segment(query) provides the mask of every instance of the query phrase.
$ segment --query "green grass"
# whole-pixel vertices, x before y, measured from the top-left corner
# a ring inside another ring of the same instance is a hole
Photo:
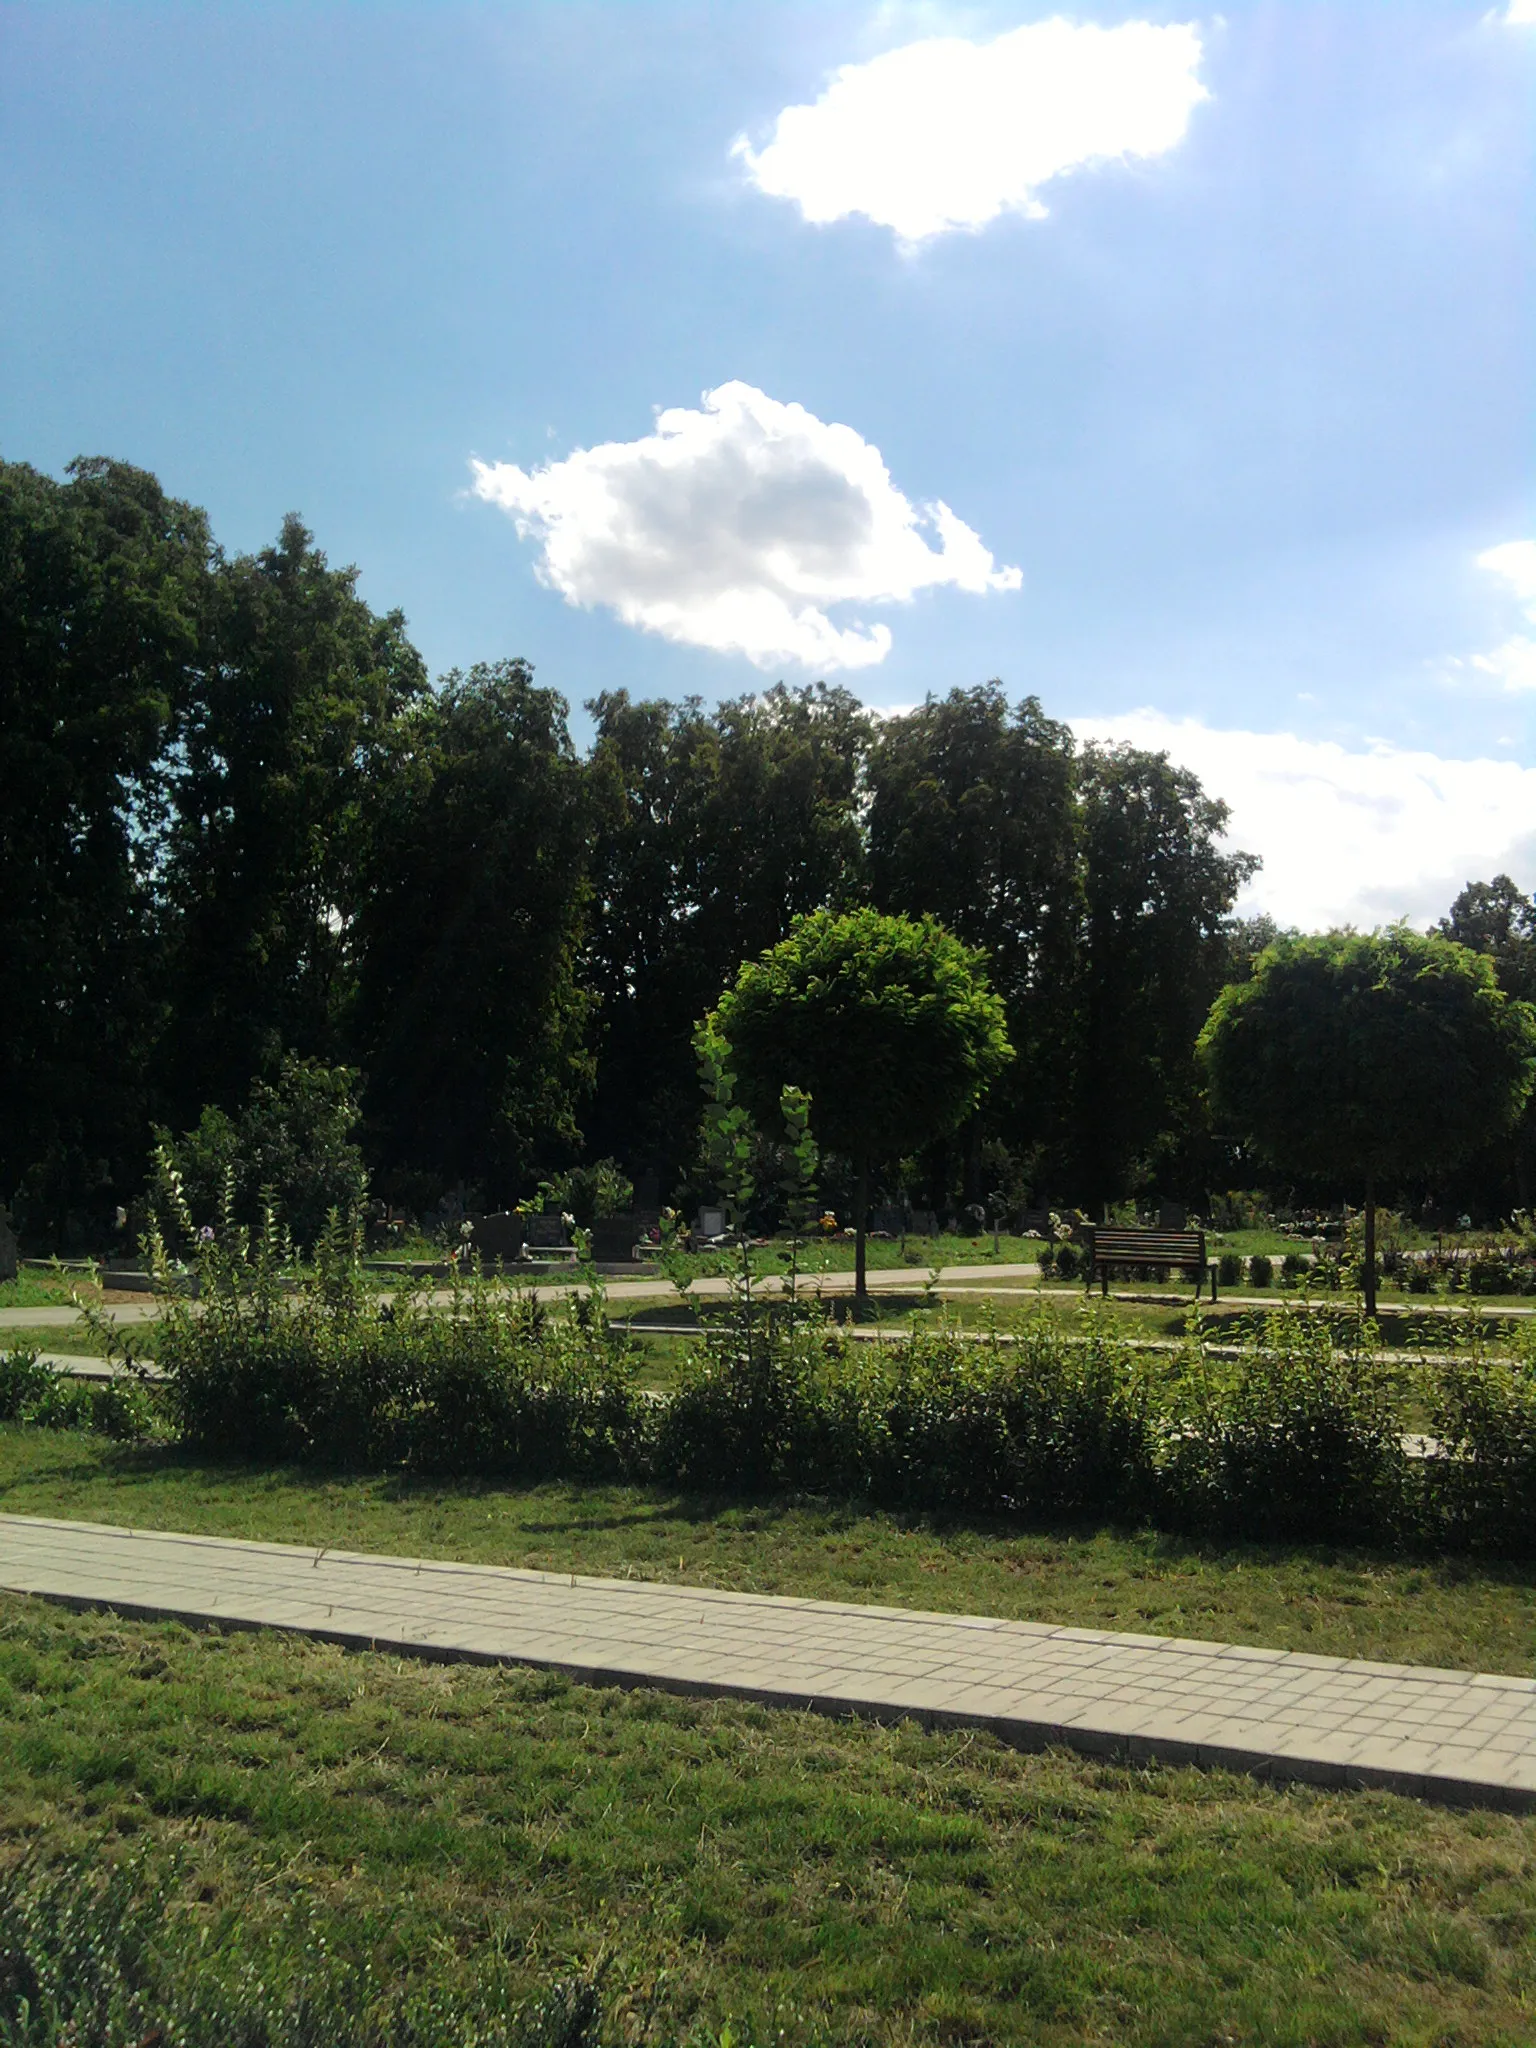
[[[899,1606],[922,1610],[968,1612],[1450,1667],[1536,1674],[1536,1567],[1395,1559],[1365,1552],[1204,1543],[1102,1526],[1026,1532],[1005,1523],[962,1523],[808,1500],[710,1501],[652,1489],[553,1482],[535,1486],[322,1474],[300,1469],[222,1465],[166,1448],[131,1448],[80,1435],[0,1427],[0,1511],[220,1535]]]
[[[18,1348],[34,1348],[38,1350],[92,1357],[104,1357],[107,1352],[107,1345],[96,1330],[81,1322],[72,1324],[0,1327],[0,1353]],[[120,1357],[125,1347],[137,1358],[154,1358],[159,1333],[152,1321],[123,1325],[117,1334],[116,1353]]]
[[[258,1953],[299,1905],[331,1954],[451,1990],[499,1972],[537,1985],[606,1955],[614,2041],[712,2040],[729,2016],[739,2041],[976,2043],[1177,2048],[1216,2042],[1294,2048],[1392,2042],[1487,2048],[1530,2041],[1536,1978],[1536,1822],[1433,1808],[1390,1796],[1273,1788],[1222,1775],[1012,1753],[981,1732],[942,1735],[572,1684],[548,1674],[407,1662],[283,1639],[77,1615],[12,1596],[0,1600],[0,1844],[183,1857],[196,1907],[212,1923],[241,1919]]]
[[[0,1283],[0,1309],[68,1305],[74,1291],[93,1296],[96,1290],[89,1286],[83,1273],[65,1275],[23,1267],[15,1280]]]

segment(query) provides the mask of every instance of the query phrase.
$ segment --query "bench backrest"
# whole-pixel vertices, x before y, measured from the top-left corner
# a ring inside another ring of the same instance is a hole
[[[1088,1226],[1089,1253],[1095,1261],[1140,1261],[1172,1265],[1204,1260],[1204,1231],[1167,1231],[1121,1226]]]

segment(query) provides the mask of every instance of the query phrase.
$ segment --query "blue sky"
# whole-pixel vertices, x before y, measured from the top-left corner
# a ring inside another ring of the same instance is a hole
[[[1299,923],[1435,916],[1466,877],[1504,866],[1536,885],[1536,515],[1532,486],[1532,203],[1536,4],[1322,0],[1191,9],[701,4],[100,5],[0,5],[0,453],[56,472],[77,452],[124,456],[208,509],[226,546],[259,547],[296,508],[377,605],[401,605],[433,670],[519,653],[576,705],[602,688],[712,698],[825,673],[882,707],[996,676],[1089,732],[1167,746],[1234,804],[1234,834],[1267,862],[1251,900]]]

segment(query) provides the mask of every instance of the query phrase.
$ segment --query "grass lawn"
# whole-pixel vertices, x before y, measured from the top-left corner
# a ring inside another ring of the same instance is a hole
[[[106,1346],[96,1332],[84,1323],[10,1327],[0,1328],[0,1355],[17,1348],[95,1357],[105,1355]],[[117,1339],[117,1355],[126,1347],[136,1357],[151,1358],[155,1356],[158,1333],[152,1320],[121,1326]]]
[[[0,1852],[86,1848],[184,1857],[192,1908],[256,1953],[289,1940],[299,1906],[335,1954],[458,1988],[507,1978],[530,1989],[605,1954],[615,2042],[715,2042],[728,2018],[737,2043],[1115,2043],[1117,2048],[1530,2043],[1536,1990],[1536,1819],[1440,1810],[1384,1794],[1277,1789],[1225,1775],[1012,1753],[981,1732],[939,1735],[575,1685],[546,1674],[415,1663],[285,1639],[79,1615],[0,1594]],[[9,1426],[0,1430],[0,1510],[1166,1632],[1514,1672],[1536,1666],[1536,1569],[1406,1565],[1365,1555],[1202,1546],[1104,1529],[1025,1533],[794,1502],[710,1503],[623,1487],[454,1485],[211,1465],[176,1454]]]
[[[99,1289],[90,1285],[84,1273],[60,1275],[23,1267],[15,1280],[0,1283],[0,1309],[68,1305],[74,1291],[87,1298],[99,1298]]]
[[[1296,2048],[1389,2042],[1479,2048],[1529,2042],[1536,1989],[1536,1820],[1432,1808],[1386,1794],[1274,1789],[1227,1775],[1015,1754],[980,1732],[934,1735],[647,1692],[584,1688],[550,1675],[398,1660],[260,1634],[132,1622],[0,1595],[0,1848],[180,1854],[195,1909],[213,1924],[237,1922],[244,1953],[280,1945],[296,1905],[332,1953],[452,1988],[525,1973],[530,1987],[605,1954],[614,2041],[714,2041],[729,2017],[737,2042],[1088,2044],[1165,2048],[1216,2042]]]

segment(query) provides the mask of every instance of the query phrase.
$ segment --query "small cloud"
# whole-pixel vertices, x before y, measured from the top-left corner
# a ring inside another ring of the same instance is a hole
[[[1163,154],[1183,139],[1193,107],[1209,96],[1196,75],[1203,53],[1197,27],[1133,21],[1111,29],[1054,19],[1021,27],[982,44],[950,35],[913,42],[864,64],[843,66],[817,102],[782,109],[769,142],[757,153],[744,135],[732,146],[758,190],[797,203],[808,222],[827,223],[860,213],[912,244],[953,229],[978,229],[1008,210],[1038,219],[1047,211],[1036,194],[1049,181],[1084,165]]]
[[[778,402],[748,384],[731,381],[704,395],[701,408],[660,411],[653,433],[634,442],[601,444],[527,473],[515,464],[472,462],[475,494],[511,514],[521,536],[540,543],[539,576],[573,605],[607,607],[626,623],[680,643],[743,655],[765,669],[790,661],[824,672],[877,665],[889,653],[893,636],[885,623],[834,625],[831,606],[906,602],[922,589],[949,585],[975,594],[1020,588],[1021,571],[997,566],[977,534],[940,501],[915,506],[895,486],[877,449],[846,425],[824,423],[799,405]]]
[[[1505,582],[1527,620],[1536,627],[1536,541],[1521,540],[1500,544],[1478,555],[1476,565]],[[1536,692],[1536,636],[1517,632],[1489,653],[1471,656],[1471,667],[1495,678],[1508,693]]]
[[[1402,916],[1424,924],[1444,914],[1464,882],[1508,871],[1527,888],[1536,882],[1536,769],[1499,759],[1455,760],[1378,742],[1361,751],[1296,734],[1214,729],[1193,718],[1175,720],[1149,709],[1116,716],[1072,720],[1077,736],[1162,751],[1197,774],[1208,793],[1230,804],[1229,842],[1261,857],[1264,865],[1245,893],[1243,909],[1269,912],[1281,923],[1315,930],[1344,922],[1370,926]]]
[[[1536,25],[1536,0],[1509,0],[1509,4],[1502,18],[1507,25]]]

